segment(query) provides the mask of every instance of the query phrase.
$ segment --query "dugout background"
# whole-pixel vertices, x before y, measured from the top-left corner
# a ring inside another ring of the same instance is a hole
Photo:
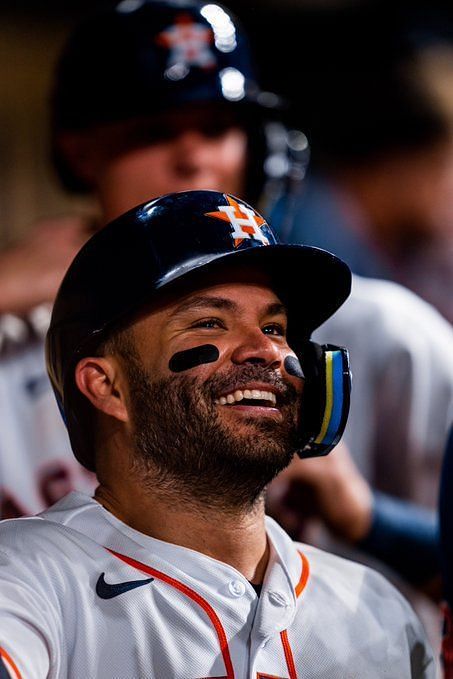
[[[436,9],[436,3],[424,1],[402,2],[339,0],[230,0],[227,5],[239,14],[251,39],[260,63],[261,79],[265,88],[285,94],[294,104],[299,126],[310,135],[313,115],[338,136],[348,119],[348,111],[343,111],[344,120],[337,119],[335,103],[340,98],[328,96],[336,79],[336,67],[346,71],[363,60],[363,49],[373,46],[368,58],[375,64],[385,63],[386,56],[395,46],[399,28],[409,17],[428,27],[433,21],[444,26],[446,44],[453,43],[453,32],[450,28],[451,10],[446,14]],[[0,7],[0,246],[20,237],[38,217],[90,209],[86,202],[72,197],[61,190],[48,160],[48,117],[47,100],[53,65],[70,28],[94,6],[92,0],[13,0],[2,0]],[[342,97],[352,111],[356,110],[355,96],[360,102],[360,89],[352,79]],[[453,77],[446,75],[443,90],[453,92]],[[362,76],[370,81],[369,61],[364,60]],[[116,4],[105,0],[98,3],[101,7]],[[366,109],[360,118],[367,119]],[[346,54],[346,61],[338,58]],[[447,103],[453,112],[453,103]]]

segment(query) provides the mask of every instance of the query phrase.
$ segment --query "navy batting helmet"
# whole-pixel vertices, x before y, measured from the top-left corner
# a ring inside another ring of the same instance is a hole
[[[349,295],[352,276],[346,264],[330,253],[314,247],[279,244],[269,225],[255,210],[242,201],[231,196],[213,191],[189,191],[164,196],[138,206],[112,222],[92,237],[79,252],[64,278],[56,299],[46,342],[47,367],[57,400],[66,422],[75,456],[88,468],[93,469],[93,451],[87,450],[83,427],[73,400],[82,396],[75,386],[74,371],[77,361],[93,352],[114,328],[118,327],[156,298],[160,292],[177,281],[189,282],[194,273],[206,273],[222,264],[257,267],[268,274],[277,293],[288,309],[290,341],[293,347],[307,341],[313,330],[334,313]]]
[[[266,143],[263,131],[255,119],[251,121],[250,111],[267,111],[281,107],[281,100],[274,94],[261,91],[257,83],[246,38],[236,21],[228,11],[217,4],[201,4],[193,0],[124,0],[115,7],[90,17],[75,30],[63,51],[58,64],[52,97],[52,136],[53,156],[57,170],[67,189],[83,191],[89,188],[70,165],[59,143],[59,134],[63,131],[78,131],[105,124],[149,117],[190,104],[221,103],[230,107],[238,115],[247,118],[250,129],[257,138],[252,142],[263,156]]]

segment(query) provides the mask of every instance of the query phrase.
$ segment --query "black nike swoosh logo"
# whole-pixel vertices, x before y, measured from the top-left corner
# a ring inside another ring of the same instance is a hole
[[[142,580],[135,580],[112,584],[106,583],[104,577],[105,573],[101,573],[96,584],[96,592],[99,597],[103,599],[109,599],[141,586],[148,584],[155,579],[151,578]]]

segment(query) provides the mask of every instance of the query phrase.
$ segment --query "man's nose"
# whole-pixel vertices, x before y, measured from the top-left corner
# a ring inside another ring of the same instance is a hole
[[[187,130],[180,134],[174,147],[174,165],[176,170],[182,174],[192,174],[203,171],[211,171],[219,166],[220,162],[219,147],[218,140],[206,136],[202,131],[196,130]]]
[[[281,348],[277,345],[273,336],[264,334],[259,328],[258,330],[249,332],[241,337],[241,340],[232,353],[231,358],[232,362],[236,364],[255,364],[274,368],[278,368],[281,364],[282,360],[281,353]]]
[[[177,139],[178,152],[182,154],[181,160],[185,160],[187,162],[199,160],[199,159],[208,157],[215,152],[215,140],[204,134],[202,130],[193,129],[189,129],[180,133]]]

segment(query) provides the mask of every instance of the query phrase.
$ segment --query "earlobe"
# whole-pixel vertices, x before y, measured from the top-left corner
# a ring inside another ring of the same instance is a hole
[[[123,422],[127,422],[129,418],[124,397],[123,390],[120,385],[121,380],[117,366],[110,359],[95,357],[89,357],[81,360],[77,365],[75,371],[75,379],[78,389],[85,395],[95,408],[102,412]]]

